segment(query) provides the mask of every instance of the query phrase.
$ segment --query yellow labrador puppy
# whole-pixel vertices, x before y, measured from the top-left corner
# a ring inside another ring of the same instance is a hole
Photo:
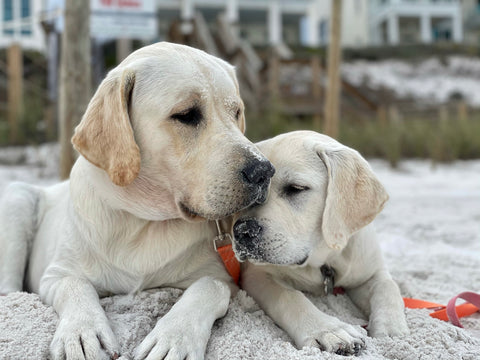
[[[90,102],[72,140],[80,154],[68,181],[46,189],[18,183],[9,186],[0,204],[0,293],[20,291],[24,282],[28,291],[38,292],[45,303],[53,305],[59,316],[59,323],[50,349],[53,359],[94,359],[119,357],[119,347],[99,300],[99,296],[128,293],[161,286],[170,286],[187,289],[181,298],[136,349],[135,359],[202,359],[213,322],[225,314],[233,285],[219,260],[210,240],[216,235],[214,225],[204,220],[222,218],[256,202],[263,202],[274,168],[243,135],[245,124],[243,106],[233,67],[221,60],[196,49],[167,43],[159,43],[137,50],[107,75]]]
[[[268,201],[262,205],[253,207],[237,216],[234,226],[234,250],[239,260],[250,260],[242,265],[242,286],[260,305],[294,340],[298,347],[315,346],[328,351],[346,355],[357,353],[364,345],[365,333],[362,328],[352,326],[322,312],[309,301],[301,291],[319,294],[331,293],[334,287],[343,287],[357,306],[369,316],[368,332],[375,337],[407,334],[408,330],[404,314],[403,302],[398,288],[384,265],[373,227],[370,223],[382,209],[388,197],[383,187],[373,173],[366,161],[355,151],[326,136],[310,131],[299,131],[281,135],[256,144],[276,168],[276,174],[272,179]]]

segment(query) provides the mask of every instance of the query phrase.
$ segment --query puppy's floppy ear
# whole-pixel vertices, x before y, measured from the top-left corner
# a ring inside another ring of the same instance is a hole
[[[350,236],[363,227],[370,223],[383,208],[388,199],[388,195],[383,186],[373,173],[367,162],[362,158],[358,152],[340,144],[326,146],[317,146],[317,152],[327,168],[328,176],[327,192],[322,224],[322,233],[327,244],[330,248],[341,249],[345,247]]]
[[[100,85],[90,102],[80,124],[76,127],[72,142],[76,150],[92,163],[106,171],[113,183],[119,186],[125,186],[131,183],[137,176],[140,169],[140,152],[135,140],[129,116],[129,103],[135,80],[135,71],[128,69],[122,71],[118,69],[112,71]]]

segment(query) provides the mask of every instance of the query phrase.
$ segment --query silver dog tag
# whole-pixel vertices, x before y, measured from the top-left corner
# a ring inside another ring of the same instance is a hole
[[[215,251],[219,251],[217,249],[220,247],[225,246],[231,244],[233,244],[233,240],[230,234],[222,231],[220,224],[218,220],[215,220],[216,225],[217,229],[218,235],[214,237],[213,242],[214,247]]]
[[[217,249],[223,246],[228,245],[233,243],[233,241],[231,235],[227,233],[223,233],[214,237],[213,242],[214,247],[215,251],[219,251]]]
[[[323,265],[320,269],[322,274],[324,278],[323,283],[324,287],[324,291],[326,295],[331,294],[333,294],[334,290],[334,280],[335,272],[333,268],[327,265]]]

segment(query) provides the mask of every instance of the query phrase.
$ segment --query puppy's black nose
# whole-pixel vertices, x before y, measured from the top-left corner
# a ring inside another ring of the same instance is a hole
[[[252,239],[255,239],[260,237],[262,233],[263,229],[261,225],[257,221],[253,219],[246,220],[240,220],[235,223],[233,230],[234,236],[236,241],[245,245],[251,242]]]
[[[249,161],[245,167],[241,172],[245,181],[248,183],[255,185],[263,185],[269,181],[274,174],[275,170],[272,164],[267,160],[263,160],[255,159]]]

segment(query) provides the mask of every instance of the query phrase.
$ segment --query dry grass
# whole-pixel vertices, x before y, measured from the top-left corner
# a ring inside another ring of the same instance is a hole
[[[359,151],[366,157],[378,157],[387,159],[394,167],[401,158],[429,158],[434,161],[445,162],[460,159],[467,159],[480,158],[480,115],[472,115],[462,120],[452,117],[444,120],[415,118],[393,122],[381,123],[375,120],[342,120],[340,127],[339,141]],[[247,118],[247,136],[255,142],[288,131],[303,129],[316,130],[312,118],[290,117],[280,114],[274,105],[266,114],[250,114]]]

